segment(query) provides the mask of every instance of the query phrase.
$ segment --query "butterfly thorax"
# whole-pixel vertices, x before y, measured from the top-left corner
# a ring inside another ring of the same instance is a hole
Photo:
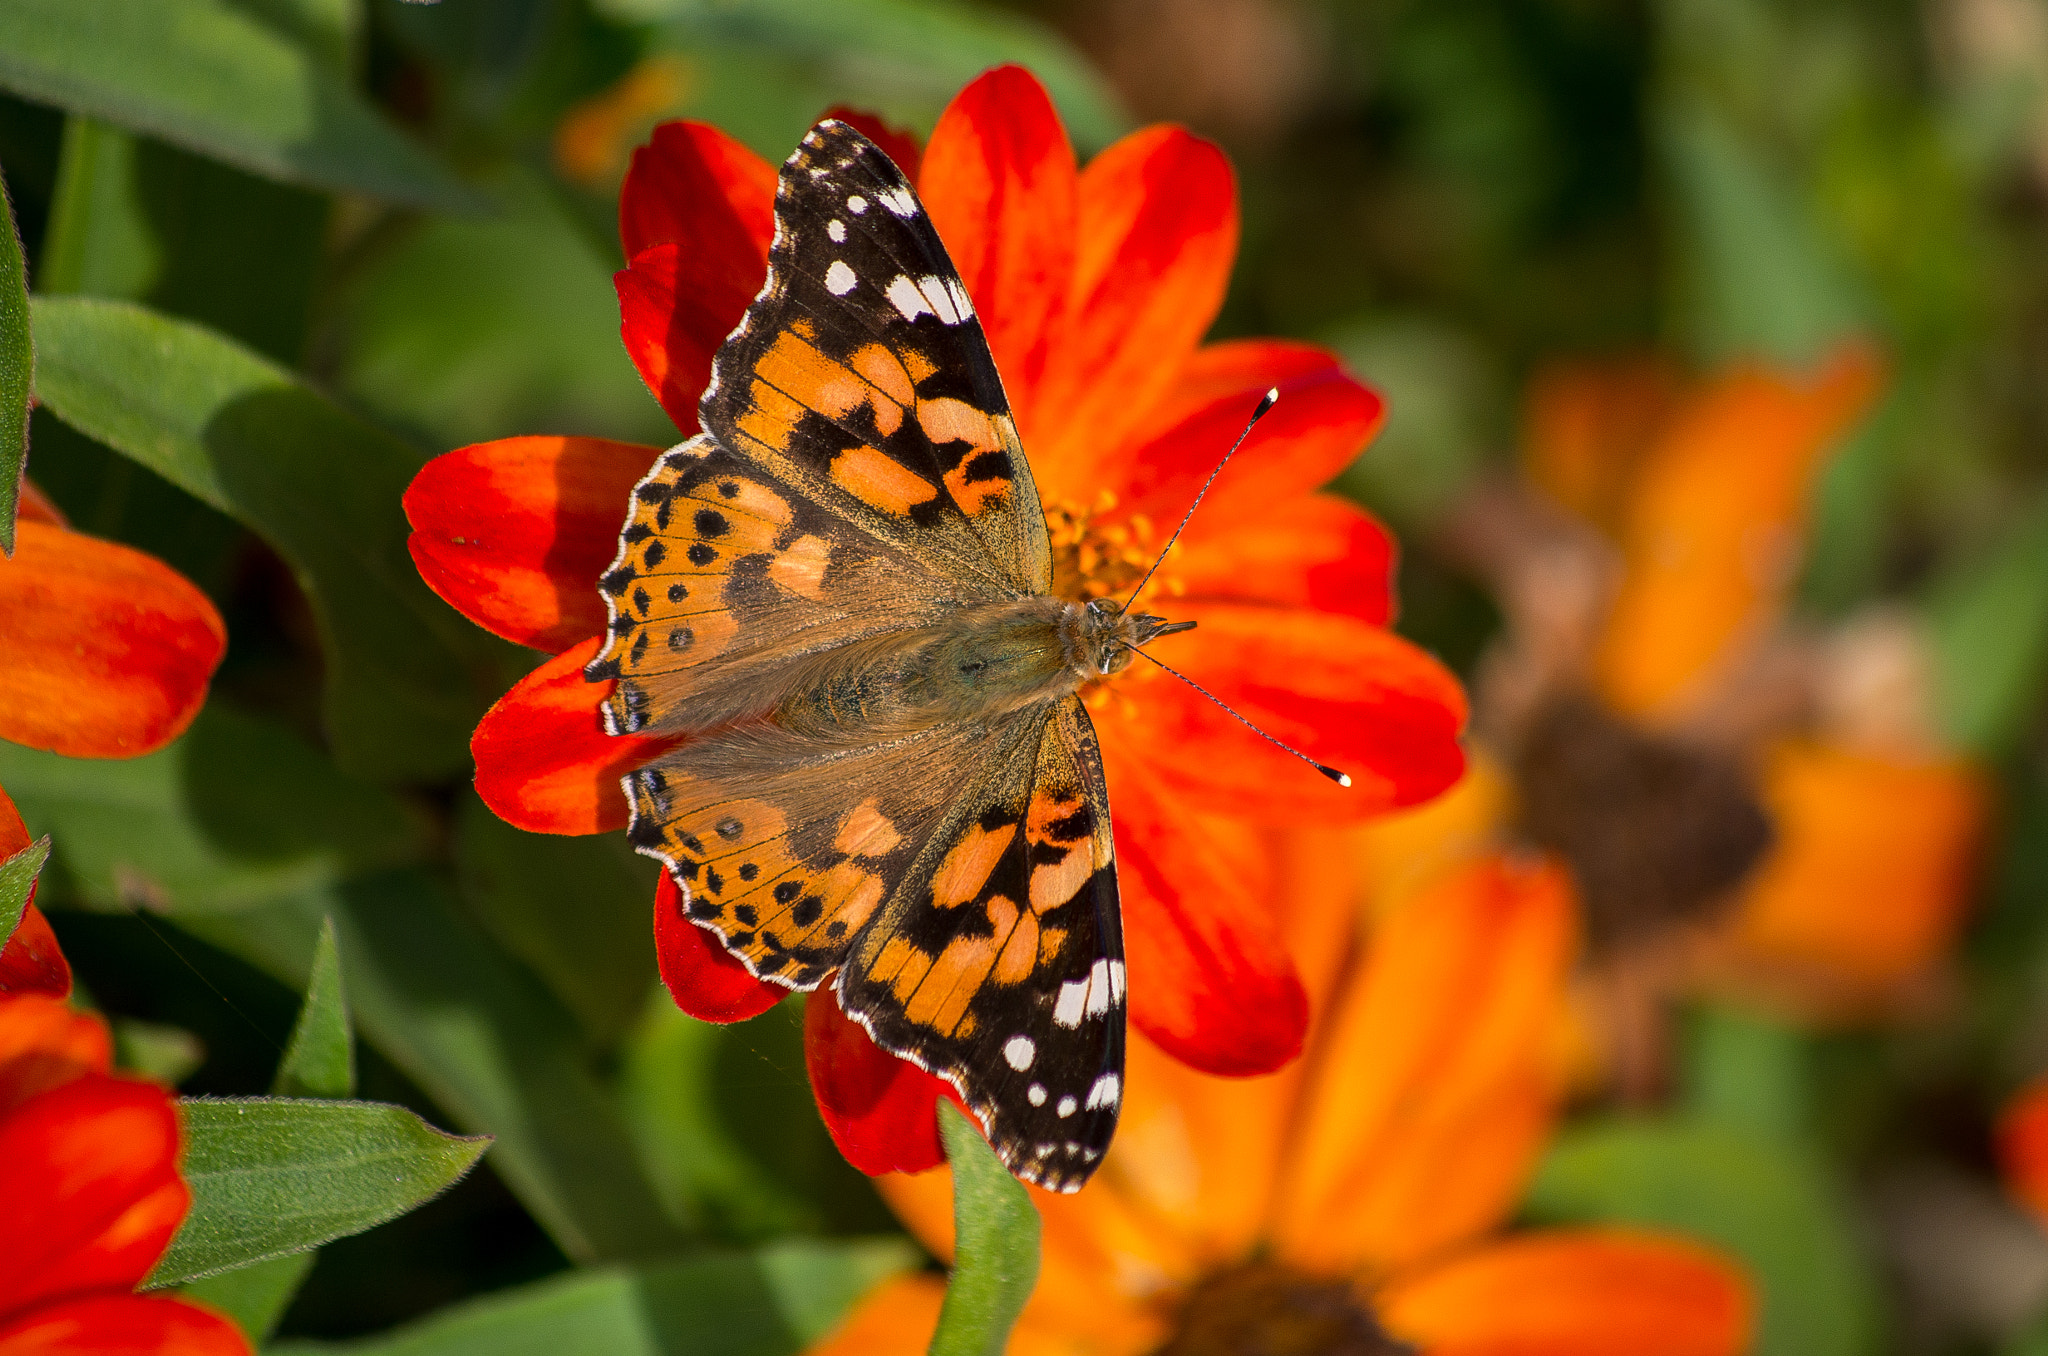
[[[1105,601],[1082,603],[1041,594],[1011,601],[966,607],[945,622],[846,646],[823,657],[777,707],[774,722],[793,732],[818,737],[858,735],[869,740],[964,722],[981,723],[1072,694],[1087,682],[1119,672],[1128,665],[1135,648],[1160,635],[1189,628],[1193,623],[1170,624],[1155,616],[1124,614]]]

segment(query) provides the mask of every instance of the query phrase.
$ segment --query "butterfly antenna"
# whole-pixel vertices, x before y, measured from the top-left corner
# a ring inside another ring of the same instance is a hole
[[[1119,613],[1127,613],[1141,594],[1187,525],[1194,512],[1224,467],[1243,444],[1258,421],[1272,408],[1279,398],[1278,387],[1271,387],[1264,395],[1237,439],[1211,472],[1171,536],[1131,594],[1120,607]]]
[[[1260,737],[1285,752],[1307,763],[1318,772],[1339,786],[1349,788],[1353,783],[1349,775],[1335,768],[1319,763],[1263,730],[1198,683],[1140,648],[1125,642],[1120,642],[1133,653],[1149,661],[1161,669],[1184,682]]]

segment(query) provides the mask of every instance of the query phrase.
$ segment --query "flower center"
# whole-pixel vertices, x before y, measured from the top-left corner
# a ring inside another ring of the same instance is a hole
[[[1089,507],[1060,499],[1044,504],[1053,561],[1053,593],[1082,603],[1105,597],[1122,598],[1139,582],[1157,555],[1162,540],[1148,516],[1134,513],[1110,522],[1105,520],[1117,507],[1117,498],[1105,489]],[[1172,598],[1186,592],[1185,582],[1162,569],[1148,589]]]
[[[1743,772],[1731,759],[1680,742],[1648,735],[1628,725],[1589,697],[1573,694],[1551,700],[1534,715],[1515,762],[1525,833],[1570,860],[1585,905],[1589,946],[1597,954],[1714,916],[1773,840],[1771,823]]]
[[[1342,1282],[1313,1277],[1272,1261],[1254,1261],[1215,1272],[1196,1284],[1181,1307],[1175,1330],[1155,1356],[1414,1356],[1415,1349],[1388,1336],[1351,1286]]]

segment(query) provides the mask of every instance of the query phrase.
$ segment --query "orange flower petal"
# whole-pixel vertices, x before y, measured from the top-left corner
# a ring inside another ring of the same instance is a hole
[[[1208,1072],[1239,1075],[1269,1072],[1298,1055],[1308,1019],[1307,997],[1284,942],[1266,890],[1273,872],[1270,849],[1255,830],[1238,821],[1195,815],[1181,798],[1168,799],[1118,741],[1106,741],[1105,752],[1122,898],[1130,1021],[1177,1058]]]
[[[239,1329],[222,1315],[191,1302],[160,1295],[101,1294],[70,1298],[40,1307],[0,1325],[0,1351],[9,1356],[250,1356],[251,1347]]]
[[[0,862],[30,845],[32,840],[17,808],[3,788],[0,788]]]
[[[1234,520],[1217,530],[1187,534],[1163,571],[1191,600],[1254,603],[1350,616],[1377,626],[1391,620],[1394,544],[1386,531],[1363,510],[1335,496],[1313,495],[1293,500],[1270,513]],[[1149,595],[1144,607],[1176,616],[1178,597]]]
[[[39,994],[60,999],[69,996],[72,986],[72,973],[47,919],[32,901],[35,887],[31,886],[30,899],[13,934],[0,949],[0,996],[12,994]]]
[[[1532,1234],[1485,1248],[1397,1283],[1377,1298],[1382,1321],[1392,1335],[1424,1347],[1433,1356],[1735,1356],[1749,1347],[1755,1303],[1743,1275],[1712,1251],[1678,1240],[1620,1230],[1558,1230]]]
[[[184,731],[204,703],[208,683],[223,654],[227,633],[218,612],[198,588],[157,559],[127,547],[38,522],[18,523],[16,553],[0,563],[0,738],[72,757],[129,758],[159,749]]]
[[[620,782],[626,773],[652,760],[676,741],[665,738],[607,735],[598,709],[613,685],[586,681],[582,669],[599,650],[603,637],[594,637],[542,663],[505,694],[481,719],[471,739],[477,794],[505,822],[531,832],[577,835],[624,829],[629,809]]]
[[[936,1101],[943,1095],[960,1102],[951,1085],[878,1047],[859,1024],[841,1012],[835,993],[821,989],[806,1001],[805,1056],[815,1098],[835,1145],[854,1167],[872,1176],[893,1172],[923,1172],[945,1161],[936,1121]]]
[[[177,1174],[178,1127],[171,1096],[153,1084],[89,1073],[33,1097],[0,1119],[0,1195],[14,1221],[35,1221],[35,1227],[0,1230],[0,1313],[14,1313],[54,1298],[97,1289],[131,1290],[157,1261],[188,1209],[189,1191]]]
[[[1190,535],[1247,520],[1284,521],[1285,506],[1326,485],[1362,452],[1384,421],[1384,403],[1376,393],[1347,376],[1328,350],[1290,341],[1257,339],[1207,345],[1192,354],[1126,441],[1096,447],[1081,484],[1062,486],[1061,493],[1079,503],[1091,502],[1100,487],[1113,488],[1125,513],[1143,513],[1166,527],[1179,521],[1269,388],[1278,388],[1281,397],[1214,482],[1189,528]]]
[[[61,510],[31,481],[24,478],[20,483],[20,493],[17,508],[18,521],[40,522],[60,527],[69,527],[69,522]]]
[[[1809,383],[1756,368],[1737,369],[1698,394],[1676,412],[1640,472],[1623,529],[1626,574],[1596,660],[1596,675],[1608,700],[1628,715],[1662,715],[1683,704],[1723,652],[1777,613],[1796,568],[1804,506],[1816,469],[1874,398],[1881,375],[1874,357],[1861,349],[1845,351]]]
[[[767,252],[772,236],[776,169],[731,137],[707,124],[679,121],[658,125],[648,145],[636,150],[621,191],[620,228],[628,269],[616,275],[626,347],[647,385],[685,435],[698,431],[696,403],[707,382],[715,348],[734,328],[765,277]]]
[[[1989,792],[1981,772],[1962,762],[1904,763],[1807,742],[1780,744],[1770,755],[1762,787],[1778,839],[1744,892],[1736,924],[1737,943],[1746,957],[1765,964],[1822,970],[1859,993],[1871,994],[1908,978],[1944,953],[1968,904],[1971,878],[1989,811]]]
[[[743,962],[726,950],[712,934],[685,916],[683,893],[665,869],[658,880],[654,909],[654,935],[660,974],[680,1010],[700,1020],[728,1024],[766,1013],[792,991],[751,974]]]
[[[765,262],[749,272],[715,272],[704,269],[687,244],[669,242],[649,247],[631,257],[629,268],[613,275],[621,309],[622,341],[647,387],[686,437],[700,430],[698,403],[709,379],[716,350],[736,327],[765,278]]]
[[[1263,730],[1310,758],[1349,773],[1354,785],[1342,789],[1253,733],[1201,693],[1141,660],[1113,683],[1094,709],[1099,723],[1116,723],[1118,741],[1156,770],[1167,793],[1212,813],[1274,822],[1345,823],[1425,800],[1457,781],[1465,765],[1459,739],[1467,709],[1457,679],[1425,652],[1380,627],[1329,613],[1183,600],[1171,609],[1173,618],[1198,622],[1195,632],[1155,644],[1157,655]]]
[[[893,1277],[867,1293],[829,1334],[806,1349],[807,1356],[920,1356],[927,1349],[937,1325],[947,1286],[942,1278],[926,1274]]]
[[[843,105],[833,105],[820,115],[820,120],[835,119],[845,123],[869,138],[891,159],[909,182],[918,183],[921,157],[916,137],[908,131],[892,126],[877,114]]]
[[[1360,970],[1317,1036],[1314,1067],[1273,1230],[1282,1255],[1311,1268],[1341,1272],[1395,1267],[1485,1230],[1510,1210],[1547,1129],[1556,1094],[1549,1084],[1547,1045],[1572,956],[1573,905],[1565,873],[1558,865],[1491,858],[1453,875],[1380,923]]]
[[[1561,365],[1544,372],[1531,383],[1522,437],[1523,463],[1531,480],[1564,508],[1610,532],[1618,532],[1628,490],[1680,395],[1677,375],[1668,361],[1652,358],[1625,362]]]
[[[105,1023],[90,1014],[77,1012],[59,998],[41,994],[18,994],[0,999],[0,1115],[38,1094],[88,1074],[104,1074],[111,1068],[111,1042]]]
[[[596,582],[615,557],[632,489],[660,454],[659,449],[593,438],[517,437],[463,447],[432,460],[415,476],[403,499],[412,532],[407,545],[421,576],[438,595],[475,623],[507,640],[556,653],[603,630],[608,618]]]
[[[2028,1085],[2008,1103],[1996,1122],[1995,1143],[2000,1167],[2009,1191],[2048,1225],[2048,1078],[2041,1078]]]
[[[1169,388],[1220,308],[1238,238],[1236,188],[1230,164],[1218,148],[1174,126],[1154,126],[1129,135],[1097,156],[1080,175],[1077,203],[1077,243],[1064,323],[1049,352],[1038,395],[1031,453],[1043,493],[1100,486],[1091,473],[1103,448],[1118,446]]]
[[[932,133],[918,182],[920,196],[975,304],[1028,451],[1038,456],[1039,387],[1053,352],[1073,270],[1078,173],[1074,153],[1050,98],[1036,79],[1020,67],[1003,65],[980,76],[954,98]]]

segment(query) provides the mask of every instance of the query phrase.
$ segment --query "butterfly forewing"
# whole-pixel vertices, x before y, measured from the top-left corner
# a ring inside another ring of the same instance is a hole
[[[842,1005],[884,1045],[952,1081],[986,1128],[999,1156],[1020,1176],[1056,1190],[1079,1185],[1110,1143],[1120,1106],[1123,1072],[1125,975],[1113,853],[1098,747],[1084,708],[1070,696],[1033,720],[1032,738],[1011,740],[1005,757],[959,800],[884,910],[855,943],[839,982]]]
[[[828,119],[810,132],[780,172],[768,282],[716,359],[701,409],[704,428],[884,541],[907,541],[907,550],[950,578],[994,582],[1014,594],[1042,593],[1050,583],[1050,554],[1042,510],[991,353],[969,297],[911,187],[884,153],[847,125]]]

